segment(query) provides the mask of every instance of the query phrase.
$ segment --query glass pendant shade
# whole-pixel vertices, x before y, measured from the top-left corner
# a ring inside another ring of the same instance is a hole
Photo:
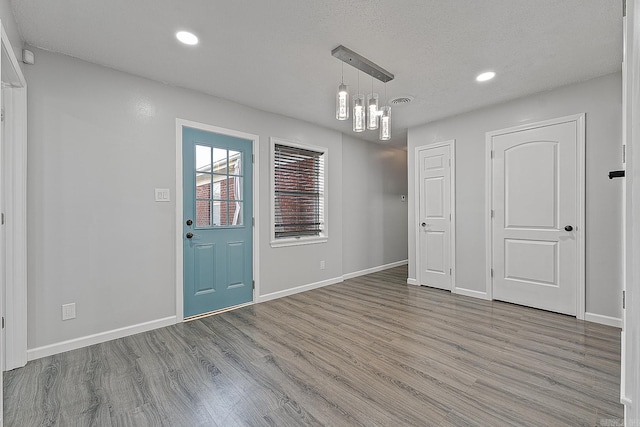
[[[349,95],[347,90],[347,86],[342,82],[339,86],[338,91],[336,97],[336,118],[339,120],[347,120],[349,117]]]
[[[368,130],[374,130],[378,129],[378,95],[375,93],[370,93],[367,97],[367,126],[366,126]]]
[[[379,139],[383,141],[390,140],[391,138],[391,107],[386,105],[381,108],[380,122],[380,126]]]
[[[363,132],[366,128],[366,114],[364,94],[359,94],[354,95],[353,106],[353,132]]]

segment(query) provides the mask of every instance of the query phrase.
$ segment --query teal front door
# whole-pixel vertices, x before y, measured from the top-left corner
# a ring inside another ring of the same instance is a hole
[[[183,242],[184,294],[184,318],[190,317],[253,301],[252,199],[252,141],[187,127],[183,127]]]

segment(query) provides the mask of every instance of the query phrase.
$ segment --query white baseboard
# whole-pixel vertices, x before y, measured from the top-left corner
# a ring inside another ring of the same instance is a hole
[[[418,284],[417,279],[413,278],[407,278],[407,284],[410,285],[418,286]]]
[[[124,327],[87,336],[39,347],[27,350],[27,358],[29,361],[56,354],[112,340],[163,327],[176,324],[176,316],[170,316],[165,318],[159,319],[138,324]]]
[[[168,317],[95,334],[35,348],[27,350],[27,360],[29,361],[96,344],[132,335],[175,324],[178,321],[176,316]],[[255,302],[259,303],[334,284],[343,282],[345,278],[351,278],[376,272],[406,264],[408,260],[404,260],[369,269],[347,274],[347,275],[271,293],[257,297]]]
[[[334,284],[343,282],[343,276],[333,278],[322,281],[304,285],[299,286],[292,288],[274,292],[267,294],[258,296],[256,299],[256,303],[260,303],[287,296],[293,295],[298,293],[307,291],[315,289]]]
[[[345,274],[343,275],[343,279],[346,280],[357,277],[378,272],[388,269],[408,264],[408,260],[403,260],[367,269]]]
[[[608,316],[585,312],[584,320],[587,321],[601,324],[615,327],[622,328],[622,319]]]
[[[460,288],[456,287],[453,291],[452,293],[465,296],[483,299],[485,300],[489,300],[487,293],[485,292]]]

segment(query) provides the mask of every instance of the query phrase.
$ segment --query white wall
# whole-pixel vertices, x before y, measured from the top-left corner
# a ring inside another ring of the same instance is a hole
[[[344,221],[343,222],[343,269],[345,273],[355,273],[406,259],[407,253],[407,201],[401,201],[401,195],[407,195],[407,154],[405,150],[395,149],[379,144],[373,144],[345,135],[343,139],[343,180],[342,184]]]
[[[408,136],[408,160],[409,194],[414,195],[414,176],[415,146],[452,139],[456,139],[456,209],[457,221],[456,240],[457,287],[484,292],[485,288],[485,163],[484,156],[486,132],[578,113],[586,113],[586,312],[620,319],[621,313],[622,252],[621,227],[621,180],[608,180],[607,171],[621,169],[621,73],[616,73],[585,82],[571,85],[409,129]],[[414,217],[414,201],[412,196],[409,202],[409,277],[415,279],[415,245],[416,221]]]
[[[180,118],[260,135],[260,268],[258,272],[261,296],[303,285],[342,279],[343,271],[343,223],[367,215],[367,204],[343,210],[343,164],[350,164],[351,150],[343,151],[343,136],[338,132],[297,120],[253,109],[213,97],[147,80],[57,54],[34,49],[37,63],[25,67],[29,88],[29,180],[28,184],[29,234],[28,338],[31,349],[175,315],[175,203],[154,203],[154,188],[169,188],[175,196],[175,119]],[[329,148],[329,243],[281,248],[269,247],[269,136],[275,136]],[[388,247],[381,261],[406,259],[406,235],[383,233],[388,242],[376,241],[350,242],[349,251],[365,252],[370,245]],[[387,189],[403,188],[407,177],[375,170],[379,165],[373,164],[370,174],[383,173],[389,181]],[[77,319],[61,322],[61,304],[77,302]],[[320,270],[319,260],[325,260],[326,270]]]

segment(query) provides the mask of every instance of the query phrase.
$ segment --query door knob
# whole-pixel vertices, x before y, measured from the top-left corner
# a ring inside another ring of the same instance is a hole
[[[421,226],[424,227],[428,226],[427,225],[426,222],[422,222]]]
[[[187,233],[186,234],[186,238],[190,239],[194,237],[194,234],[190,232],[189,232]]]
[[[573,230],[573,227],[570,225],[568,225],[564,227],[565,231],[569,232]]]

